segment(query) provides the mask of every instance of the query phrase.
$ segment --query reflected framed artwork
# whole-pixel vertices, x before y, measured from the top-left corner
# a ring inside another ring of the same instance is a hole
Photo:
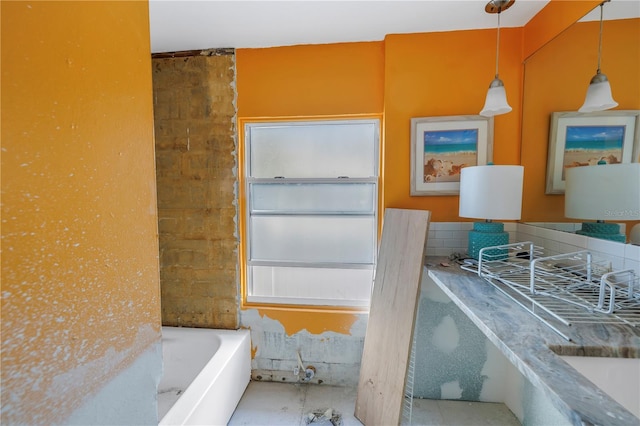
[[[564,176],[566,169],[574,167],[593,166],[604,163],[610,164],[636,162],[640,162],[640,139],[639,110],[621,110],[589,113],[567,112],[555,112],[551,114],[547,165],[546,186],[545,194],[564,194],[565,184]]]
[[[493,119],[476,115],[466,115],[462,116],[450,116],[415,118],[411,118],[411,175],[410,196],[419,196],[459,195],[461,169],[468,166],[485,165],[492,161],[493,137]]]

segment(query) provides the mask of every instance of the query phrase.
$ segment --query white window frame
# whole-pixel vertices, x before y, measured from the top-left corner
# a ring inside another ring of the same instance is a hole
[[[377,259],[377,245],[379,225],[379,216],[380,136],[380,120],[376,118],[349,118],[345,119],[292,121],[292,120],[272,122],[244,122],[244,162],[245,222],[244,242],[245,246],[245,275],[245,297],[247,303],[262,305],[303,305],[313,307],[369,308],[369,296],[367,299],[319,298],[268,296],[253,296],[252,267],[258,266],[317,268],[358,269],[366,269],[371,271],[371,282],[368,290],[372,289]],[[278,176],[271,178],[259,178],[250,176],[251,166],[251,132],[253,128],[275,126],[303,126],[328,124],[332,125],[349,123],[372,124],[374,129],[374,136],[372,142],[374,175],[366,177],[348,177],[344,176],[309,178],[290,178]],[[371,263],[324,262],[308,262],[281,260],[259,260],[251,258],[251,231],[252,216],[264,216],[272,216],[325,217],[338,216],[373,217],[373,222]],[[373,185],[373,204],[371,213],[338,211],[326,212],[315,211],[297,212],[290,211],[270,212],[253,210],[252,186],[260,184],[358,184]]]

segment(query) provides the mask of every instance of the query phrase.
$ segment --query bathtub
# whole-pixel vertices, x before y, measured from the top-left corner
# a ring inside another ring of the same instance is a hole
[[[231,417],[250,380],[251,371],[250,358],[250,336],[248,330],[223,330],[196,328],[162,327],[163,361],[163,374],[158,387],[158,416],[160,425],[226,425]]]

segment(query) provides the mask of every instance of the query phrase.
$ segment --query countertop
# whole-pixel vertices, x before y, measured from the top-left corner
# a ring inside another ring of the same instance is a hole
[[[565,362],[559,355],[640,358],[640,329],[622,324],[576,324],[562,330],[570,337],[571,341],[566,340],[486,281],[475,274],[464,270],[458,265],[445,259],[427,257],[425,263],[428,274],[435,282],[522,374],[535,386],[544,391],[557,409],[575,424],[623,426],[640,425],[640,420]],[[440,266],[445,262],[452,266]]]

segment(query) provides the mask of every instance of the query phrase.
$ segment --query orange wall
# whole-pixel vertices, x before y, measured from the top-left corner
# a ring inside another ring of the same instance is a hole
[[[385,99],[384,198],[386,207],[432,210],[432,222],[459,221],[457,196],[410,197],[410,120],[414,117],[428,117],[458,115],[477,115],[483,107],[487,90],[495,75],[496,43],[496,29],[400,35],[386,36],[385,89]],[[499,71],[506,88],[508,100],[513,109],[511,113],[494,117],[494,164],[519,164],[521,85],[522,74],[521,63],[521,28],[506,28],[501,30],[500,58]]]
[[[237,49],[236,57],[239,121],[259,117],[293,117],[360,114],[384,114],[383,153],[384,207],[431,209],[433,221],[458,221],[457,197],[409,197],[410,118],[443,115],[477,114],[482,107],[488,86],[495,74],[495,30],[388,36],[383,42],[307,45],[261,49]],[[495,162],[500,163],[519,163],[521,61],[521,29],[504,29],[502,34],[500,74],[507,87],[509,100],[514,109],[512,113],[496,119]],[[304,309],[296,310],[260,309],[260,313],[281,322],[290,336],[304,328],[318,334],[325,330],[347,333],[357,316],[352,314],[310,312]]]
[[[148,4],[144,2],[1,2],[2,17],[2,315],[2,423],[48,424],[60,423],[101,386],[135,361],[140,354],[160,340],[160,311],[151,75]]]
[[[528,59],[525,66],[524,111],[522,142],[522,163],[525,167],[523,210],[523,220],[541,222],[568,221],[564,217],[564,195],[545,195],[550,116],[551,112],[576,111],[582,105],[590,79],[595,73],[597,65],[599,22],[576,23]],[[603,35],[602,72],[608,76],[612,87],[613,98],[620,104],[614,109],[640,109],[640,30],[640,19],[632,19],[604,22]]]
[[[465,31],[398,35],[388,35],[383,42],[296,46],[264,49],[237,49],[236,54],[239,121],[259,117],[297,117],[321,115],[384,113],[383,148],[383,207],[431,209],[433,221],[459,221],[457,196],[410,197],[410,118],[478,114],[495,70],[496,29]],[[547,105],[527,129],[521,128],[531,113],[529,105],[523,110],[525,79],[523,61],[549,42],[598,3],[591,0],[575,1],[552,0],[526,27],[501,29],[499,74],[506,87],[508,100],[513,109],[511,113],[495,117],[493,159],[496,164],[525,164],[525,182],[523,219],[531,221],[562,220],[561,196],[537,206],[544,194],[548,111],[559,110],[562,104]],[[549,78],[558,72],[558,60],[568,54],[580,56],[575,47],[587,41],[576,42],[574,46],[556,54],[541,66],[540,73]],[[552,90],[566,100],[572,90],[580,91],[582,97],[590,75],[582,81],[574,75],[571,85],[560,84]],[[571,73],[579,68],[586,74],[593,74],[595,58],[565,65],[561,71]],[[295,313],[295,320],[276,313],[276,319],[287,322],[307,321],[309,313]],[[626,74],[616,78],[618,87],[629,79]],[[637,81],[638,69],[632,67],[628,73]],[[545,212],[544,218],[530,215],[528,211]],[[581,100],[566,107],[573,111],[579,107]],[[597,37],[597,31],[592,30],[586,39]],[[616,71],[606,70],[612,82]],[[619,102],[629,108],[635,108],[621,98]],[[628,51],[628,39],[619,45]]]
[[[262,49],[236,49],[236,59],[238,100],[239,134],[243,134],[242,124],[245,119],[271,117],[306,117],[368,114],[381,116],[384,105],[384,44],[380,42],[344,43],[324,45],[303,45]],[[346,335],[357,318],[356,314],[336,312],[316,312],[304,309],[261,308],[259,312],[261,316],[267,315],[281,323],[289,336],[304,329],[317,334],[327,331],[335,331]]]
[[[524,28],[523,49],[523,57],[527,58],[553,39],[564,30],[577,21],[601,3],[601,0],[551,0],[543,9],[526,24]]]
[[[343,43],[324,45],[305,45],[259,49],[236,49],[236,58],[238,94],[238,117],[274,117],[382,113],[384,94],[384,46],[382,42],[370,42],[368,43]]]

